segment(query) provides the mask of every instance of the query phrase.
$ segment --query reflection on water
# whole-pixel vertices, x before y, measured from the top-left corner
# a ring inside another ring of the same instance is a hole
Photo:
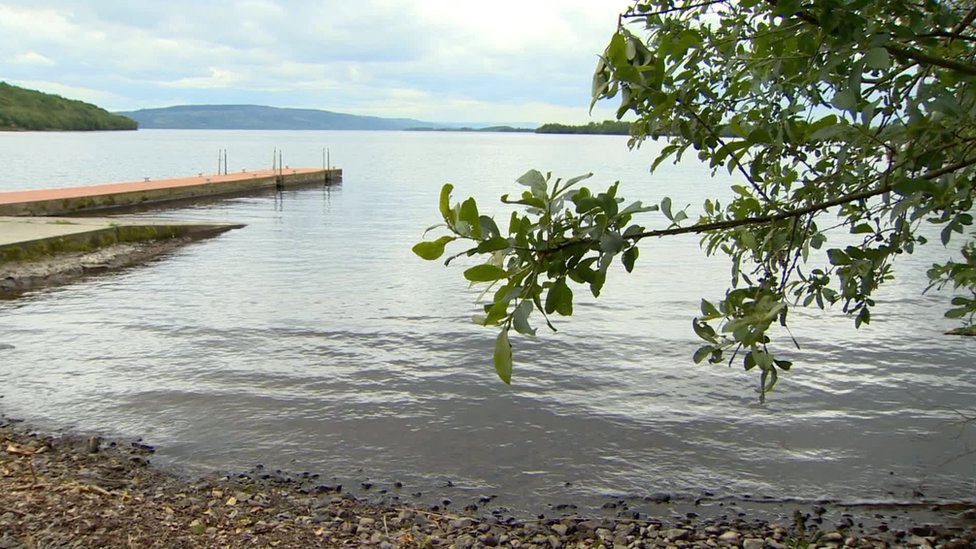
[[[858,500],[903,500],[974,498],[974,459],[976,435],[959,414],[973,412],[973,340],[943,337],[945,296],[921,294],[925,265],[945,253],[934,246],[905,262],[900,276],[883,295],[873,324],[856,332],[839,314],[795,314],[796,366],[766,405],[758,405],[754,377],[737,367],[695,366],[689,358],[698,344],[689,325],[701,297],[720,297],[729,275],[721,258],[702,258],[694,238],[646,242],[636,273],[615,272],[600,302],[582,301],[573,320],[558,322],[559,333],[515,340],[516,371],[511,388],[496,380],[490,362],[493,333],[469,324],[477,291],[462,284],[461,265],[446,268],[414,258],[409,248],[435,219],[439,185],[452,180],[458,195],[475,194],[486,208],[527,168],[536,167],[566,176],[593,170],[604,184],[620,178],[626,195],[655,201],[667,193],[678,203],[696,204],[716,187],[695,165],[647,176],[648,154],[626,152],[625,140],[612,137],[394,133],[141,131],[133,135],[0,134],[0,164],[9,170],[6,188],[130,179],[197,173],[212,159],[211,149],[229,147],[232,157],[259,159],[274,146],[313,166],[327,144],[345,173],[343,186],[227,200],[153,214],[179,218],[245,222],[247,228],[189,246],[150,264],[0,304],[0,391],[4,411],[49,425],[141,437],[160,447],[159,460],[191,469],[243,469],[258,463],[290,470],[313,470],[340,477],[397,480],[423,491],[450,481],[462,492],[498,494],[516,509],[535,509],[557,501],[598,502],[600,497],[664,492]],[[41,145],[66,160],[56,168],[19,163]],[[122,150],[121,161],[96,154],[102,150]]]

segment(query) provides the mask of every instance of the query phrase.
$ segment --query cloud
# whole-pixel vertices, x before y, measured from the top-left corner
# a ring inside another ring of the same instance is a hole
[[[9,83],[18,86],[29,89],[38,90],[48,93],[59,95],[66,98],[79,100],[95,104],[100,106],[115,101],[120,101],[123,97],[114,93],[98,89],[67,85],[55,81],[35,80],[10,80]]]
[[[36,65],[54,65],[55,61],[41,54],[34,51],[28,51],[15,55],[13,62],[17,64]]]
[[[214,67],[209,67],[209,75],[205,76],[189,77],[180,78],[176,80],[167,82],[161,82],[160,85],[164,87],[179,88],[214,89],[215,88],[228,88],[233,87],[244,80],[243,76],[235,74],[231,71]]]
[[[364,114],[407,116],[432,121],[452,121],[468,112],[483,120],[510,120],[580,122],[588,119],[590,77],[598,56],[616,26],[616,14],[630,4],[630,0],[501,0],[477,4],[452,0],[361,0],[354,3],[319,0],[171,0],[165,3],[112,0],[60,0],[0,1],[0,75],[11,80],[55,82],[109,99],[103,106],[117,110],[168,105],[175,101],[210,103],[238,102],[327,109]]]

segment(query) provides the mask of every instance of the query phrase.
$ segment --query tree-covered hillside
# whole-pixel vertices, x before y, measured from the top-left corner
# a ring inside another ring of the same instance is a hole
[[[0,82],[0,130],[135,130],[138,126],[136,122],[123,116],[113,114],[94,105],[76,100],[66,99],[60,96],[27,89]]]

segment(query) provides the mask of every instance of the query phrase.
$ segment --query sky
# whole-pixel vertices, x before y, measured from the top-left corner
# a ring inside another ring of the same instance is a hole
[[[0,0],[0,81],[91,102],[112,111],[190,104],[251,104],[328,110],[353,114],[416,119],[432,122],[584,123],[613,117],[613,104],[606,103],[589,112],[592,73],[615,28],[618,14],[633,0],[493,0],[485,3],[460,0],[12,0]]]

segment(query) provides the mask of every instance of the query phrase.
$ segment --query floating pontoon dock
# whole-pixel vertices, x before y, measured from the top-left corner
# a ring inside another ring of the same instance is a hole
[[[119,183],[52,189],[0,192],[0,216],[53,216],[106,210],[196,198],[239,194],[270,189],[283,189],[320,184],[327,185],[340,182],[342,178],[342,170],[337,168],[284,168],[275,170],[247,171],[216,175],[200,175],[195,177]]]

